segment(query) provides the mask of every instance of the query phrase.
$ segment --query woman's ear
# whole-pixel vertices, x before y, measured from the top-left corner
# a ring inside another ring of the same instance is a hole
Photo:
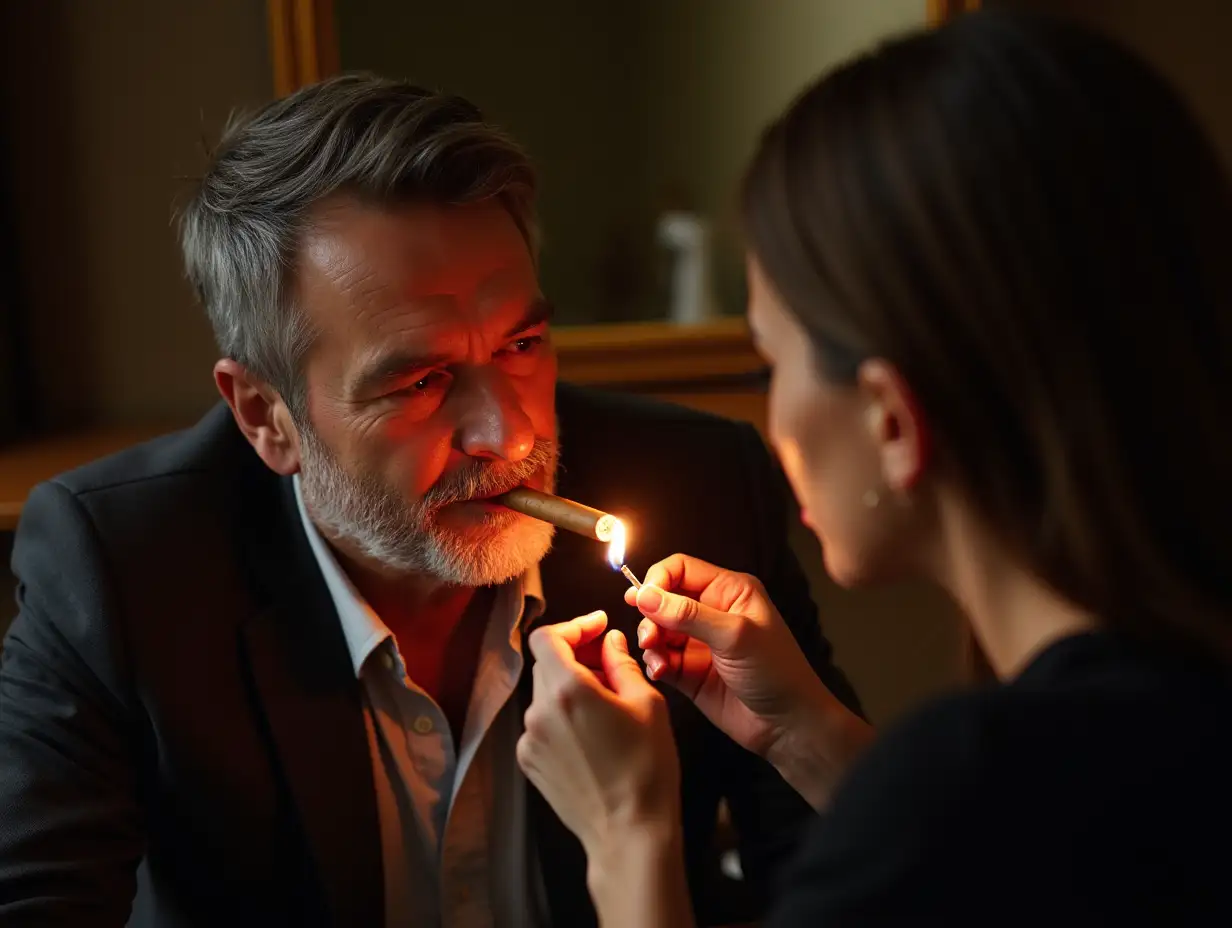
[[[929,463],[931,447],[928,427],[918,403],[906,382],[892,364],[880,359],[872,359],[862,363],[857,374],[857,386],[866,405],[865,417],[869,435],[877,450],[883,484],[892,493],[906,493],[916,486]]]

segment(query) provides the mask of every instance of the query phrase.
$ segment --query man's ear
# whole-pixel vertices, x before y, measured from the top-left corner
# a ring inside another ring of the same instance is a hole
[[[861,364],[858,374],[858,386],[866,404],[867,422],[871,438],[877,446],[883,482],[890,491],[902,493],[911,490],[921,478],[930,460],[929,428],[910,388],[894,366],[880,359],[872,359]]]
[[[301,467],[299,436],[286,404],[278,391],[233,359],[221,359],[214,365],[214,377],[218,390],[232,411],[236,424],[266,465],[280,475],[287,476],[297,473]]]

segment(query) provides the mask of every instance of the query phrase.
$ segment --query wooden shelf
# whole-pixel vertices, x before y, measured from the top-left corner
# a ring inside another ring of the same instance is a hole
[[[759,377],[765,366],[753,348],[744,320],[732,318],[694,326],[679,326],[657,323],[557,328],[553,334],[562,380],[650,395],[764,426],[764,387]],[[0,532],[14,531],[26,498],[36,484],[98,458],[173,430],[177,425],[159,425],[104,428],[34,440],[0,448]]]
[[[659,385],[684,385],[731,381],[752,376],[764,369],[765,363],[755,351],[744,318],[725,318],[703,324],[684,326],[653,323],[565,328],[556,329],[553,336],[559,359],[560,378],[567,382],[611,387],[654,388]]]
[[[25,442],[0,449],[0,532],[14,531],[26,498],[34,486],[58,474],[171,430],[167,427],[126,427],[94,430]]]

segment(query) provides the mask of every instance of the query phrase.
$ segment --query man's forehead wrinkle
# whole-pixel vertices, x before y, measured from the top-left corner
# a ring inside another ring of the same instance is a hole
[[[427,313],[403,312],[388,312],[376,317],[375,332],[383,338],[362,350],[353,366],[358,371],[382,360],[393,351],[400,350],[408,356],[439,354],[446,355],[457,352],[459,343],[465,344],[464,337],[456,328],[441,324],[440,320]]]
[[[341,263],[334,279],[340,291],[356,304],[365,304],[371,301],[372,297],[388,288],[381,280],[375,268],[363,261]]]
[[[362,261],[346,268],[343,274],[335,280],[341,293],[355,310],[355,321],[361,323],[366,321],[371,317],[379,317],[397,303],[396,294],[390,292],[390,288],[380,277],[376,270]]]
[[[353,322],[359,324],[374,324],[379,332],[389,329],[391,319],[395,328],[401,328],[402,316],[419,317],[419,313],[402,313],[405,306],[403,295],[381,274],[377,265],[366,259],[358,249],[338,248],[332,257],[333,263],[328,272],[337,291],[351,308]]]
[[[383,311],[375,311],[373,315],[376,330],[380,335],[399,336],[416,336],[416,342],[428,348],[443,340],[447,339],[452,328],[440,318],[440,314],[423,310],[408,310],[404,307],[394,305]]]

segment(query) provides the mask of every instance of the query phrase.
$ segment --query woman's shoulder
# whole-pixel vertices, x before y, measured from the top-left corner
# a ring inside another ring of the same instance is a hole
[[[1224,842],[1232,826],[1232,805],[1225,784],[1232,781],[1232,753],[1223,734],[1232,722],[1232,691],[1226,676],[1125,653],[1103,641],[1065,642],[1009,685],[973,689],[935,700],[885,730],[843,782],[799,859],[795,893],[785,901],[789,911],[847,924],[833,912],[858,911],[867,917],[963,911],[979,898],[1022,898],[1023,911],[1040,915],[1061,906],[1098,915],[1118,906],[1150,906],[1152,897],[1167,901],[1183,885],[1188,893],[1222,886],[1222,877],[1205,880],[1203,859],[1194,850],[1209,841]],[[1137,899],[1142,884],[1156,896]]]
[[[856,798],[889,789],[902,803],[924,798],[932,808],[949,800],[968,806],[983,792],[999,795],[1018,788],[1034,797],[1025,804],[1061,808],[1090,780],[1101,785],[1106,798],[1175,781],[1204,779],[1192,766],[1200,759],[1212,769],[1232,770],[1232,747],[1225,738],[1212,736],[1232,726],[1232,673],[1169,655],[1157,654],[1103,635],[1083,635],[1061,641],[1040,654],[1013,683],[973,688],[936,699],[888,728],[849,777],[845,789]]]

